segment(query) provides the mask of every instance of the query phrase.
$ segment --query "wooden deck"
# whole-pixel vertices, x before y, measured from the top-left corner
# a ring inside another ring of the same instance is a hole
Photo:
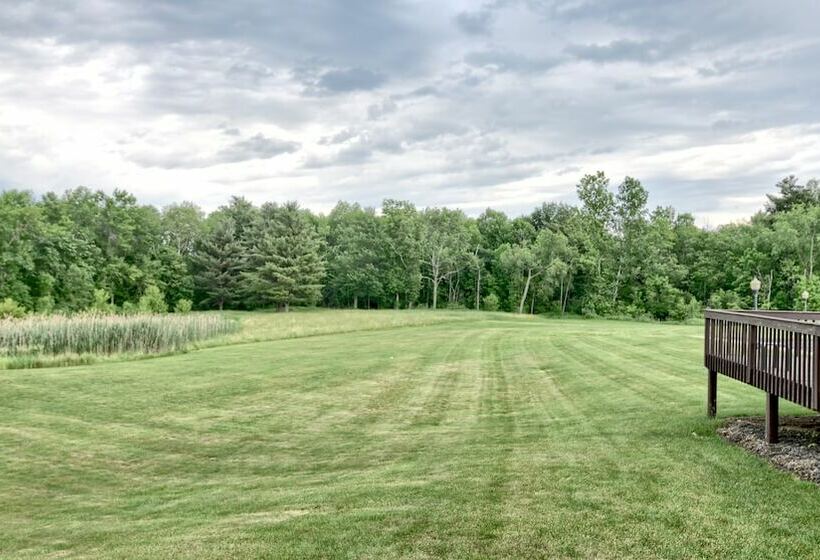
[[[820,412],[820,313],[806,312],[707,310],[705,314],[705,365],[708,370],[707,413],[713,416],[716,412],[716,394],[717,372],[766,391],[767,442],[777,442],[778,419],[778,399],[782,398]]]

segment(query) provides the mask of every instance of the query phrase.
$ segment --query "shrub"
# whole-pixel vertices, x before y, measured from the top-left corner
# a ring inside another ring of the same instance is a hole
[[[55,305],[55,301],[53,297],[49,295],[43,296],[37,299],[36,306],[35,308],[37,313],[43,314],[47,315],[53,312]]]
[[[498,297],[495,293],[491,293],[483,298],[483,309],[486,311],[498,311],[500,302]]]
[[[713,309],[742,309],[742,301],[740,296],[734,291],[720,289],[712,293],[709,299],[708,306]]]
[[[166,313],[168,309],[163,292],[156,285],[150,285],[145,290],[143,296],[140,297],[138,305],[140,311],[148,313]]]
[[[583,316],[587,318],[593,318],[597,317],[597,314],[595,309],[594,306],[590,306],[586,305],[582,307],[581,312],[582,316]]]
[[[192,301],[188,299],[182,298],[176,302],[174,309],[174,313],[189,313],[192,308]]]
[[[110,303],[111,295],[107,290],[101,288],[99,289],[95,289],[93,293],[93,302],[91,306],[91,310],[101,313],[109,313],[114,310],[114,306]]]
[[[124,302],[120,311],[124,315],[133,315],[137,314],[141,312],[140,308],[137,303],[127,301]]]
[[[0,319],[0,356],[36,356],[70,354],[83,355],[87,354],[106,355],[125,353],[154,353],[181,350],[199,340],[235,332],[239,324],[219,315],[209,314],[169,315],[148,315],[142,314],[133,316],[111,315],[104,316],[96,313],[89,313],[69,317],[63,315],[41,316],[34,315],[21,319]]]
[[[0,319],[19,318],[24,316],[27,311],[12,298],[6,298],[0,302]]]

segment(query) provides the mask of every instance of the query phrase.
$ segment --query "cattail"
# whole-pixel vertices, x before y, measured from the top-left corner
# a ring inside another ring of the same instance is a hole
[[[39,356],[53,356],[63,354],[86,354],[109,355],[121,353],[154,353],[184,350],[197,341],[238,331],[238,323],[216,314],[146,314],[128,316],[89,314],[70,316],[57,315],[49,316],[31,316],[21,319],[0,319],[0,357]]]

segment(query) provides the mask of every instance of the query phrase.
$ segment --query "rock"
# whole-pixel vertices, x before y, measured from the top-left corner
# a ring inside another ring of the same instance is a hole
[[[731,418],[718,430],[718,434],[725,439],[766,459],[776,467],[794,474],[801,479],[820,484],[820,416],[802,416],[798,417],[780,417],[779,444],[768,444],[765,440],[765,419],[761,417]]]

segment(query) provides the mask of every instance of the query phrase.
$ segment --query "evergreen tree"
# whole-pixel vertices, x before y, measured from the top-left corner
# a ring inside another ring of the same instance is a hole
[[[221,310],[226,306],[230,307],[238,301],[238,294],[240,279],[240,268],[242,264],[242,249],[236,238],[233,220],[224,218],[217,221],[208,233],[197,243],[195,252],[192,257],[195,273],[194,279],[197,291],[203,296],[200,305],[211,307],[215,306]]]
[[[283,206],[267,205],[263,210],[264,219],[255,236],[257,240],[248,255],[249,270],[243,273],[245,279],[244,287],[251,303],[258,306],[275,305],[287,311],[291,305],[313,305],[320,299],[325,266],[321,253],[321,242],[317,232],[305,212],[299,209],[294,201]]]

